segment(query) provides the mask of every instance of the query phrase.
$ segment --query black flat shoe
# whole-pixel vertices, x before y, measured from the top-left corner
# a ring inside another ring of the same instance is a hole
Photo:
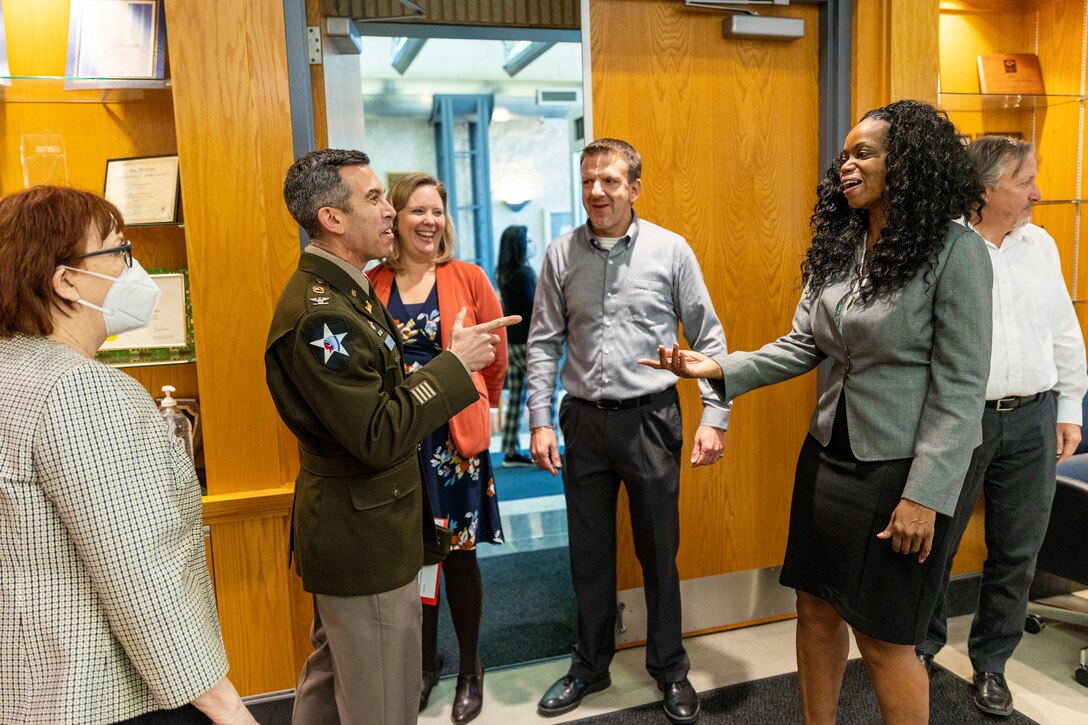
[[[931,672],[934,655],[917,650],[914,652],[923,666],[927,674]]]
[[[568,675],[557,681],[551,686],[538,703],[538,714],[544,717],[556,716],[570,711],[578,707],[585,696],[605,689],[611,685],[611,680],[609,675],[596,682],[588,683]]]
[[[1013,709],[1012,696],[1002,673],[975,672],[973,677],[975,692],[973,700],[976,707],[983,712],[992,715],[1003,717],[1010,715]]]
[[[687,679],[676,682],[670,683],[660,688],[664,691],[663,708],[665,713],[670,722],[676,725],[689,725],[698,721],[700,710],[700,705],[696,691]]]
[[[473,674],[459,674],[458,676],[451,716],[451,721],[457,725],[470,722],[478,716],[482,709],[482,686],[484,675],[482,663],[477,662],[477,672]]]
[[[419,711],[423,711],[428,705],[430,694],[440,678],[443,667],[443,659],[439,655],[436,667],[434,671],[422,670],[422,686],[420,694],[420,700]]]

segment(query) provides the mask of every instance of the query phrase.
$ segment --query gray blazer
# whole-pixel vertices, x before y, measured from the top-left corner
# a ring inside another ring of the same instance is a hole
[[[981,422],[990,363],[992,328],[992,267],[982,238],[967,227],[951,222],[934,269],[925,266],[899,293],[862,305],[858,300],[842,311],[841,331],[835,317],[839,303],[849,292],[853,275],[824,286],[816,295],[804,293],[794,315],[790,333],[754,352],[738,352],[714,358],[722,368],[726,395],[731,399],[754,389],[798,376],[830,358],[830,371],[821,387],[808,432],[823,445],[828,444],[841,391],[847,391],[846,408],[851,448],[858,459],[866,461],[914,458],[903,496],[948,516],[953,512],[974,448],[981,443]]]

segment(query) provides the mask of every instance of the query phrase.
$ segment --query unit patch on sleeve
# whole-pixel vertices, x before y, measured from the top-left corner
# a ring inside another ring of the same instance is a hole
[[[438,394],[432,383],[424,378],[420,380],[416,384],[409,387],[409,392],[419,405],[424,405],[430,402],[436,398]]]
[[[305,339],[309,342],[308,349],[321,364],[330,369],[338,372],[345,369],[354,350],[348,339],[348,327],[343,319],[337,319],[304,326]]]

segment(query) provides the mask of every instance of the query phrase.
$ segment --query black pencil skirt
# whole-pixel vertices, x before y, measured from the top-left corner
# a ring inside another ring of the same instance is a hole
[[[867,462],[857,460],[850,451],[844,406],[840,400],[833,436],[827,447],[821,446],[811,435],[806,438],[797,463],[786,556],[779,580],[782,585],[805,591],[829,602],[850,626],[868,636],[895,644],[916,644],[924,640],[941,584],[951,543],[948,532],[950,517],[937,514],[932,552],[924,563],[918,564],[918,556],[893,552],[891,539],[876,539],[876,535],[887,527],[893,510],[900,502],[913,459]]]

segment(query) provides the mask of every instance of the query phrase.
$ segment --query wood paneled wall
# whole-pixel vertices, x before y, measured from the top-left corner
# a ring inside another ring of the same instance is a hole
[[[166,6],[174,85],[174,103],[195,325],[209,493],[204,515],[211,528],[217,600],[234,683],[244,695],[290,688],[310,647],[304,635],[309,606],[298,579],[286,566],[290,486],[297,470],[296,442],[279,421],[264,381],[263,348],[275,303],[298,258],[298,232],[282,201],[282,178],[293,160],[283,6],[263,0],[223,3],[212,0],[171,0]]]
[[[854,0],[852,65],[853,71],[853,119],[858,119],[869,110],[899,99],[914,99],[935,103],[938,60],[936,51],[938,38],[938,0]]]
[[[297,260],[297,228],[282,202],[282,178],[293,160],[283,12],[270,12],[261,0],[223,4],[208,0],[174,0],[166,5],[170,50],[173,61],[174,100],[194,316],[210,494],[273,487],[294,478],[278,452],[294,448],[293,438],[281,427],[264,382],[263,343],[279,292]]]
[[[428,24],[547,28],[552,29],[580,29],[580,0],[414,0],[425,10],[425,16],[416,21]],[[377,20],[407,15],[408,9],[398,0],[324,0],[328,15]]]
[[[721,13],[693,10],[671,0],[591,0],[590,11],[594,135],[624,138],[640,149],[644,161],[643,192],[635,208],[645,218],[685,235],[697,255],[731,349],[753,349],[787,332],[799,294],[799,262],[808,242],[808,225],[818,177],[818,19],[815,7],[794,4],[786,14],[806,19],[806,37],[793,43],[734,41],[721,38]],[[678,562],[683,579],[779,565],[782,561],[796,457],[816,398],[814,374],[746,395],[734,405],[723,462],[696,470],[684,465],[681,478],[682,537]],[[642,585],[624,502],[621,506],[619,588],[624,589]],[[702,407],[694,383],[680,382],[686,436],[683,460],[687,459]]]

